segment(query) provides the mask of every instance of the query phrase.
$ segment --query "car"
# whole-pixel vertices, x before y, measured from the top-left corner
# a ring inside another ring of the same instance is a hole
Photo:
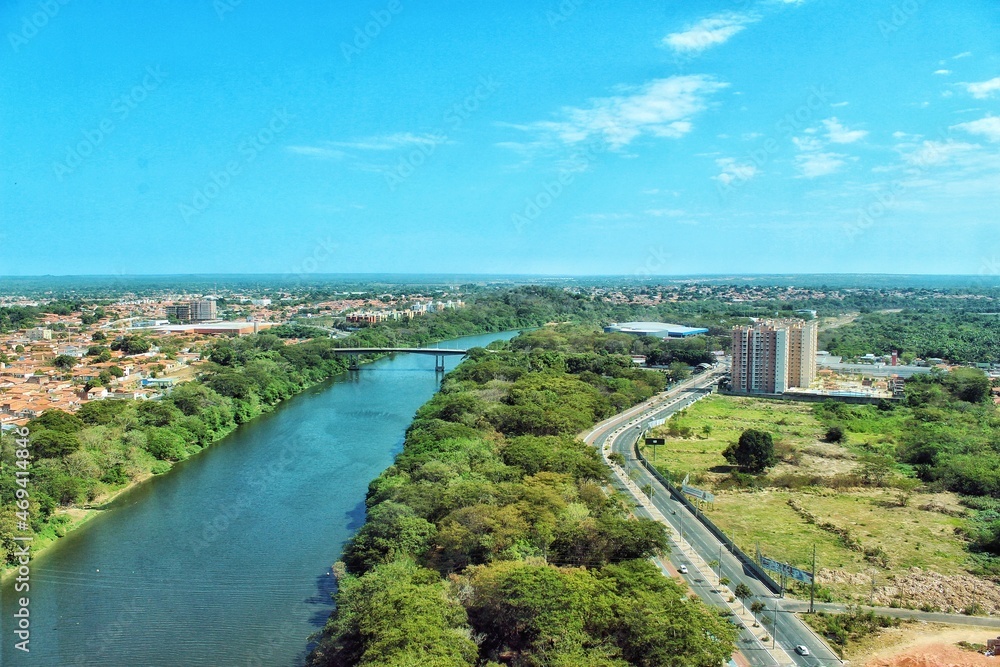
[[[798,654],[804,656],[810,656],[810,651],[806,646],[802,645],[797,645],[794,650]]]
[[[686,565],[680,565],[677,571],[681,574],[686,574],[688,573],[688,569]]]

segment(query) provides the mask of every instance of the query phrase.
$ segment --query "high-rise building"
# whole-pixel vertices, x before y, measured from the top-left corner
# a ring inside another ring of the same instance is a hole
[[[788,319],[763,321],[750,326],[734,327],[732,335],[732,389],[737,392],[756,393],[781,393],[793,387],[808,387],[816,377],[816,359],[818,332],[818,322]]]
[[[203,300],[193,301],[190,303],[191,309],[191,319],[194,321],[207,321],[217,319],[217,302],[213,299],[207,299]]]
[[[165,307],[167,318],[173,317],[182,322],[193,322],[208,321],[217,319],[217,305],[215,300],[200,300],[167,306]]]

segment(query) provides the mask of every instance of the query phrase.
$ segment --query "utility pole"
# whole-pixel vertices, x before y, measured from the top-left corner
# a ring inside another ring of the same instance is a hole
[[[723,546],[720,541],[719,554],[719,561],[718,572],[719,584],[721,588],[722,568]]]
[[[809,613],[814,613],[814,603],[816,583],[816,546],[814,543],[812,569],[811,578],[810,601],[810,609]]]
[[[876,587],[876,577],[877,571],[873,567],[872,572],[872,584],[870,600],[870,606],[874,606],[874,599]]]
[[[776,621],[777,617],[778,605],[778,601],[774,599],[774,608],[772,633],[772,651],[776,647],[777,623]]]

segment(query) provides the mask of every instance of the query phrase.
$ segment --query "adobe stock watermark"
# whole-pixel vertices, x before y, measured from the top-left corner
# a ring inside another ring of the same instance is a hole
[[[567,21],[573,16],[586,0],[561,0],[555,8],[547,10],[546,15],[546,19],[550,27],[554,28]]]
[[[158,65],[147,67],[141,82],[132,87],[129,91],[117,97],[110,103],[110,114],[94,125],[81,129],[82,139],[72,145],[66,146],[64,160],[53,162],[53,172],[58,181],[62,182],[65,177],[71,174],[99,149],[122,122],[128,119],[132,112],[160,87],[167,75]]]
[[[650,248],[644,262],[634,270],[633,274],[637,277],[643,279],[648,279],[665,273],[664,269],[668,264],[669,256],[662,245],[655,248]]]
[[[136,596],[122,605],[113,622],[100,630],[97,634],[87,638],[86,643],[87,650],[79,652],[72,664],[79,667],[93,664],[94,657],[105,661],[107,652],[115,645],[130,641],[131,634],[130,630],[140,616],[146,613],[145,600]]]
[[[224,21],[227,14],[231,13],[236,10],[236,8],[243,4],[243,0],[213,0],[212,6],[219,20]]]
[[[315,274],[330,258],[338,249],[339,247],[329,235],[324,239],[320,239],[313,248],[311,253],[304,258],[301,262],[292,267],[291,271],[285,274],[283,278],[286,282],[292,280],[301,285],[305,276],[311,274]]]
[[[238,158],[230,161],[220,170],[210,172],[204,184],[194,189],[189,202],[178,202],[178,210],[184,222],[189,223],[199,215],[205,212],[220,195],[247,166],[254,162],[257,158],[288,126],[295,116],[282,107],[274,111],[270,120],[263,126],[240,143],[237,148]]]
[[[716,190],[720,198],[724,201],[742,187],[781,150],[781,144],[773,134],[766,137],[736,162],[737,168],[732,171],[728,178],[716,178]],[[789,139],[797,132],[802,130],[815,121],[817,113],[829,106],[833,93],[821,84],[810,88],[805,100],[793,111],[787,113],[775,123],[774,130],[785,139]]]
[[[879,19],[877,22],[877,28],[884,39],[888,39],[910,22],[920,9],[924,0],[903,0],[903,2],[895,3],[891,6],[890,16],[886,19]]]
[[[483,76],[473,91],[446,110],[443,116],[443,126],[425,137],[408,153],[400,158],[395,165],[383,174],[389,190],[393,192],[427,162],[440,146],[451,141],[450,134],[456,131],[492,97],[500,87],[500,83],[491,76]]]
[[[370,12],[371,20],[362,25],[355,25],[353,39],[349,42],[341,42],[340,48],[346,62],[350,64],[353,58],[359,55],[371,45],[404,9],[401,0],[390,0],[384,8]]]
[[[859,207],[855,218],[852,222],[843,224],[843,230],[849,241],[853,242],[876,223],[894,210],[907,190],[907,184],[901,179],[894,179],[886,183],[877,185],[871,200]],[[939,129],[940,142],[925,141],[916,157],[909,161],[910,170],[909,177],[913,178],[923,175],[932,167],[938,164],[947,157],[948,148],[953,137],[951,129]]]
[[[37,4],[38,10],[22,17],[19,32],[8,32],[8,40],[14,52],[19,52],[22,47],[26,45],[60,13],[62,7],[68,5],[71,0],[43,0]]]
[[[511,214],[511,220],[516,232],[521,233],[526,226],[537,221],[565,192],[567,188],[575,182],[578,173],[585,171],[596,161],[599,156],[609,150],[606,140],[603,137],[587,144],[571,156],[567,163],[555,177],[542,183],[538,191],[533,195],[525,199],[523,208]]]

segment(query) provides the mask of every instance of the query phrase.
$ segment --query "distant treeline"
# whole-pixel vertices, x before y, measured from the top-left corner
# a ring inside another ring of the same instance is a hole
[[[887,354],[896,349],[907,360],[914,358],[940,358],[959,363],[972,362],[1000,363],[1000,314],[987,314],[963,312],[932,312],[904,311],[897,313],[870,313],[861,315],[855,322],[830,331],[822,337],[821,344],[832,353],[849,358],[856,357],[869,353]]]
[[[716,612],[694,599],[646,559],[668,548],[663,525],[650,520],[631,518],[624,498],[607,492],[608,472],[594,450],[575,438],[578,433],[602,419],[651,396],[665,386],[663,374],[635,368],[620,348],[622,336],[599,333],[587,326],[546,327],[476,351],[445,379],[441,391],[419,410],[394,465],[369,485],[366,523],[347,545],[337,573],[336,608],[308,662],[312,667],[419,665],[437,667],[528,665],[617,667],[676,664],[716,667],[732,654],[736,630]]]

